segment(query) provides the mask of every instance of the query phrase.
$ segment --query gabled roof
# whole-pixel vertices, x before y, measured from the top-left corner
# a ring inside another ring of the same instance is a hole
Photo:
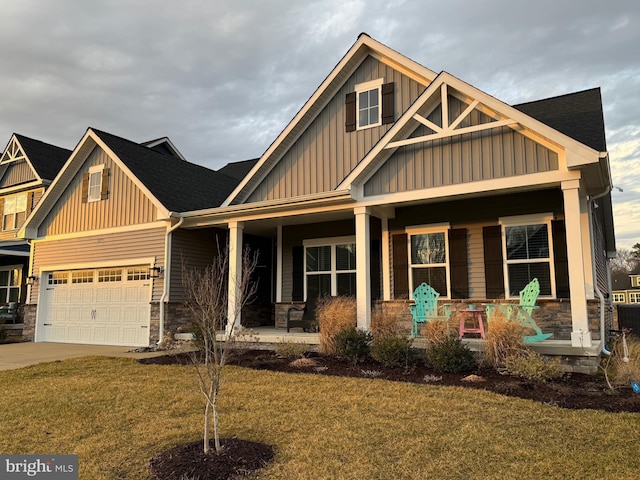
[[[600,152],[582,143],[513,107],[478,89],[448,73],[443,71],[433,81],[414,103],[396,122],[350,174],[338,185],[338,189],[350,188],[352,184],[363,184],[373,173],[391,154],[396,148],[407,144],[466,133],[482,128],[492,128],[505,125],[518,129],[521,133],[531,135],[539,141],[552,144],[571,153],[567,158],[567,167],[576,168],[591,164],[599,165],[600,159]],[[475,127],[462,128],[458,126],[465,115],[465,110],[448,128],[440,128],[429,123],[421,114],[434,108],[446,97],[448,91],[465,98],[470,102],[469,109],[474,105],[492,117],[494,121]],[[436,131],[433,135],[411,138],[410,136],[421,122]]]
[[[269,172],[292,144],[297,140],[344,84],[367,56],[372,55],[426,86],[436,77],[436,73],[370,37],[365,33],[361,33],[357,40],[280,134],[248,173],[222,205],[226,206],[243,201]]]
[[[7,145],[8,148],[14,139],[19,145],[35,175],[41,181],[49,182],[54,179],[71,154],[71,150],[60,147],[16,133],[15,132]]]
[[[253,159],[229,163],[217,171],[218,172],[233,178],[237,179],[238,181],[242,180],[258,161],[259,159],[255,158],[257,159]]]
[[[174,156],[182,160],[186,160],[186,159],[168,137],[162,137],[160,138],[140,143],[141,144],[156,151]]]
[[[138,143],[95,129],[89,128],[39,203],[26,220],[17,236],[32,238],[37,235],[37,229],[71,182],[95,147],[101,147],[112,159],[154,203],[158,209],[158,217],[167,217],[173,212],[182,212],[217,207],[224,200],[237,184],[238,180],[199,165],[194,164],[170,155],[160,153]]]
[[[600,88],[591,89],[526,103],[515,105],[513,107],[576,140],[600,152],[606,151],[605,129]]]
[[[219,206],[233,189],[237,183],[235,179],[202,166],[179,159],[171,155],[159,153],[147,147],[114,135],[95,129],[91,129],[128,168],[165,208],[170,211],[179,212],[208,208]]]

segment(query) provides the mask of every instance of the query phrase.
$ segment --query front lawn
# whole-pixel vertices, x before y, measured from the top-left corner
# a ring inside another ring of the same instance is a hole
[[[286,374],[227,367],[221,400],[221,434],[276,445],[276,460],[259,475],[266,479],[319,479],[536,478],[588,479],[593,478],[637,478],[640,471],[640,415],[567,410],[471,389],[397,383],[380,380]],[[92,357],[0,372],[0,453],[78,453],[81,479],[148,478],[148,461],[154,455],[173,446],[201,438],[203,408],[191,367],[140,365],[135,360]]]

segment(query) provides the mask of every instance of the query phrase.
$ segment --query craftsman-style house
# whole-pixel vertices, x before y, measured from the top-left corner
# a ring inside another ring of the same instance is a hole
[[[535,277],[541,285],[535,321],[554,337],[542,343],[562,354],[581,356],[598,349],[612,319],[607,263],[615,250],[610,192],[611,180],[599,88],[518,105],[507,104],[445,72],[435,73],[363,33],[259,160],[238,162],[213,173],[161,152],[149,153],[149,148],[90,129],[21,232],[33,242],[32,275],[39,278],[30,295],[35,340],[111,342],[106,321],[99,326],[102,308],[122,308],[124,297],[151,304],[136,324],[143,332],[128,338],[125,324],[114,334],[115,342],[141,344],[158,341],[163,332],[182,324],[179,255],[195,264],[215,255],[215,236],[224,237],[230,246],[230,286],[240,273],[240,253],[245,242],[261,251],[261,303],[270,305],[273,313],[264,317],[272,326],[281,327],[290,306],[321,295],[351,295],[357,298],[358,327],[369,329],[374,308],[410,319],[408,305],[415,287],[424,281],[439,291],[441,302],[495,303],[516,301],[520,290]],[[105,305],[82,312],[70,306],[62,313],[56,291],[80,304],[90,277],[92,294]],[[246,314],[229,309],[229,326],[248,320]],[[102,292],[116,278],[123,288]],[[139,281],[146,293],[134,294],[132,285]],[[66,318],[64,326],[56,331],[54,318]],[[196,175],[178,173],[180,165]]]

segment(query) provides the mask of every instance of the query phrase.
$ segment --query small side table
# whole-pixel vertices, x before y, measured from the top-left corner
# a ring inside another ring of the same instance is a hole
[[[459,318],[459,338],[463,337],[465,333],[479,333],[482,339],[486,338],[484,326],[484,322],[482,314],[484,313],[484,309],[478,309],[471,307],[470,308],[457,311]],[[473,327],[467,327],[466,322],[467,316],[471,316],[475,324]]]

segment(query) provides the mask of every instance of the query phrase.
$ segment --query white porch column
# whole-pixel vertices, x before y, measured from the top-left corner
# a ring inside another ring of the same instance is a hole
[[[382,257],[382,264],[381,268],[382,274],[383,298],[384,301],[391,301],[391,276],[390,253],[390,237],[388,225],[388,217],[381,217],[382,243],[381,247]]]
[[[583,346],[587,347],[591,346],[591,334],[588,323],[587,296],[585,288],[585,274],[583,248],[583,225],[581,219],[581,205],[579,192],[580,180],[562,181],[562,187],[564,202],[569,277],[570,299],[572,322],[572,329],[571,338],[572,346],[579,347]]]
[[[228,290],[228,317],[226,329],[227,335],[233,330],[239,330],[241,321],[241,311],[238,304],[241,294],[240,288],[242,272],[242,264],[243,222],[229,222],[229,267]]]
[[[353,210],[355,215],[356,245],[356,289],[357,311],[357,326],[360,330],[369,331],[371,326],[371,282],[370,278],[371,274],[370,261],[370,210],[366,207],[358,207]]]
[[[276,251],[276,302],[278,303],[282,302],[282,272],[283,250],[282,225],[278,225],[277,228]]]

